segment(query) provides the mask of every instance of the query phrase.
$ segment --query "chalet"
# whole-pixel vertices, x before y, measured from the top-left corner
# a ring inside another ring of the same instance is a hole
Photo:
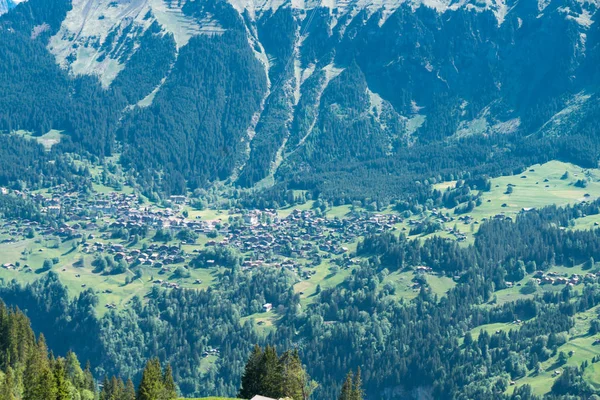
[[[244,223],[248,225],[254,225],[258,224],[259,220],[257,215],[253,213],[250,213],[243,216]]]
[[[264,312],[269,312],[271,311],[273,307],[272,303],[267,303],[263,305],[263,308]]]
[[[423,266],[418,266],[415,268],[417,272],[431,272],[432,270],[432,268],[431,267]]]
[[[175,204],[181,205],[185,204],[187,199],[186,196],[178,195],[174,195],[170,196],[170,201],[174,203]]]

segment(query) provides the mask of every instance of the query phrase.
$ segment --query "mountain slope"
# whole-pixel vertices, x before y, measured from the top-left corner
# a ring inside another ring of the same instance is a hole
[[[42,14],[43,0],[30,0],[25,11],[16,9],[2,18],[2,27],[20,34],[15,61],[47,65],[44,81],[58,87],[32,95],[22,104],[8,103],[12,112],[0,118],[0,130],[25,129],[43,133],[52,128],[66,130],[70,139],[61,144],[63,151],[87,152],[100,156],[112,154],[114,147],[123,145],[122,160],[147,193],[179,193],[220,180],[243,186],[316,189],[330,197],[389,198],[414,187],[414,181],[460,174],[469,169],[477,173],[500,173],[550,158],[561,158],[580,163],[593,162],[600,154],[572,151],[571,143],[586,139],[596,143],[596,127],[576,131],[572,127],[596,116],[599,54],[598,2],[563,0],[541,2],[493,1],[352,1],[326,2],[244,1],[88,0],[60,0]],[[29,67],[6,68],[4,98],[20,97]],[[9,34],[0,39],[0,49],[15,45]],[[63,104],[58,113],[44,103]],[[55,67],[46,63],[54,57]]]

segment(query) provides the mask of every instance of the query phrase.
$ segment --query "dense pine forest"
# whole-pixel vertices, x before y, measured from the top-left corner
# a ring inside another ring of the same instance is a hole
[[[130,378],[125,384],[121,378],[105,378],[101,384],[93,377],[89,361],[83,370],[76,354],[70,351],[63,357],[55,357],[53,352],[48,349],[43,333],[37,338],[30,325],[30,321],[20,310],[8,308],[0,301],[0,344],[1,348],[0,365],[0,399],[5,400],[165,400],[173,400],[178,397],[177,388],[174,382],[168,364],[163,370],[157,358],[148,361],[142,375],[137,392]]]
[[[1,346],[0,367],[1,374],[0,397],[4,400],[28,399],[35,400],[59,399],[64,400],[77,398],[92,400],[96,398],[97,386],[92,375],[89,364],[83,370],[74,352],[68,352],[64,358],[60,357],[56,358],[49,351],[43,335],[37,338],[30,326],[29,320],[20,310],[7,308],[4,303],[0,303],[0,340]]]

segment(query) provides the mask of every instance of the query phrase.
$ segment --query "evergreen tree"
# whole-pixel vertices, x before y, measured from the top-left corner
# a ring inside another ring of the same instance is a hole
[[[161,369],[159,360],[155,358],[148,361],[143,372],[142,378],[138,389],[137,400],[162,400],[161,397],[164,391],[163,376]]]
[[[164,369],[163,375],[163,379],[164,391],[162,399],[167,400],[177,399],[177,388],[172,375],[172,370],[169,364],[167,364]]]
[[[0,388],[0,399],[7,400],[16,400],[15,391],[15,384],[13,375],[13,371],[11,367],[8,367],[5,374],[4,380]]]
[[[263,357],[263,350],[256,344],[247,362],[241,381],[241,386],[238,397],[244,399],[249,399],[258,394],[260,394],[261,382],[260,369]]]
[[[352,391],[351,400],[363,400],[363,395],[362,382],[360,366],[357,370],[357,372],[354,377],[352,387]]]
[[[282,377],[281,382],[281,391],[284,395],[284,397],[288,397],[295,400],[304,400],[304,392],[306,385],[306,375],[298,354],[297,350],[292,351],[286,351],[282,356],[280,360]]]
[[[67,377],[73,384],[77,389],[85,388],[85,378],[84,373],[78,360],[76,355],[71,351],[69,351],[66,356],[65,361],[65,372]]]
[[[88,360],[86,364],[86,367],[84,371],[84,378],[83,383],[84,381],[83,387],[88,390],[94,393],[96,392],[96,388],[91,370],[91,366],[89,360]]]
[[[125,388],[123,394],[123,400],[136,400],[136,396],[135,389],[134,385],[131,379],[128,379],[126,383]]]
[[[48,356],[48,352],[44,336],[40,335],[37,348],[32,350],[25,369],[24,376],[24,400],[44,400],[56,398],[56,389],[55,378],[50,366]]]
[[[111,383],[108,378],[106,375],[102,383],[102,388],[100,392],[99,399],[102,400],[110,400],[110,394],[112,391]]]
[[[260,367],[260,392],[257,393],[267,397],[278,398],[285,397],[285,394],[282,389],[281,383],[283,379],[282,373],[282,369],[278,355],[274,346],[267,346],[265,349]]]
[[[119,400],[123,399],[124,394],[125,390],[125,385],[122,379],[114,377],[113,375],[112,379],[112,383],[113,391],[112,395],[114,400]]]
[[[54,374],[56,389],[56,400],[70,400],[71,398],[69,386],[63,362],[62,360],[56,360],[54,363]]]
[[[353,390],[353,375],[350,371],[347,375],[345,380],[342,386],[339,398],[339,400],[352,400]]]

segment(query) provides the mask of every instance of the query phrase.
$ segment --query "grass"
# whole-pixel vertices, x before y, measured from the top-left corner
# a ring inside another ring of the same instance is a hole
[[[294,285],[294,289],[296,293],[300,293],[301,301],[301,305],[304,306],[312,302],[316,297],[317,287],[319,284],[322,289],[334,287],[342,283],[351,273],[351,269],[332,268],[330,264],[324,262],[315,268],[312,268],[316,273],[308,279],[302,280]]]
[[[131,194],[134,192],[133,188],[124,185],[121,190],[118,190],[112,187],[106,186],[101,184],[93,183],[92,185],[95,192],[105,194],[113,193],[114,192],[118,192],[126,194]]]
[[[6,282],[14,279],[24,283],[32,282],[48,273],[39,271],[46,259],[59,258],[59,263],[53,266],[51,270],[58,274],[61,281],[68,289],[70,295],[75,296],[91,287],[95,290],[100,301],[96,310],[99,317],[108,311],[107,304],[114,304],[118,310],[126,307],[129,301],[135,296],[143,296],[152,288],[154,279],[161,279],[177,283],[183,288],[194,289],[206,289],[214,284],[222,269],[217,267],[206,269],[189,269],[190,276],[186,278],[174,278],[171,273],[159,274],[159,270],[146,266],[140,266],[143,278],[126,284],[126,277],[132,278],[134,273],[128,272],[116,275],[105,275],[94,273],[91,263],[94,256],[81,253],[78,249],[73,250],[72,241],[60,243],[56,240],[49,240],[41,237],[32,239],[23,240],[13,243],[0,243],[0,265],[6,263],[21,264],[17,270],[11,270],[0,268],[0,278]],[[143,240],[133,247],[139,248],[148,240]],[[34,272],[26,272],[25,265],[29,266]],[[107,241],[97,238],[93,240],[106,243]],[[171,265],[173,272],[178,265]],[[201,284],[196,284],[195,280],[200,280]]]
[[[193,220],[194,219],[200,219],[206,221],[216,221],[221,220],[219,221],[227,222],[232,215],[228,214],[228,212],[223,210],[215,210],[211,209],[199,210],[188,209],[188,218]]]
[[[444,276],[439,276],[427,274],[426,277],[427,282],[431,289],[433,293],[438,295],[440,297],[446,294],[448,291],[456,286],[456,284],[451,278]]]
[[[35,140],[39,143],[44,147],[46,151],[50,151],[53,146],[61,141],[63,136],[62,131],[52,129],[44,135],[38,136],[33,136],[32,132],[20,130],[15,132],[15,133],[31,140]]]
[[[195,399],[187,398],[181,398],[178,400],[242,400],[240,399],[231,398],[219,397],[206,397],[202,398],[193,398]]]
[[[600,214],[596,215],[591,215],[579,218],[573,220],[574,225],[571,229],[578,230],[589,230],[598,229],[600,226]]]
[[[482,325],[471,330],[470,332],[472,336],[473,340],[478,340],[479,336],[482,331],[486,332],[490,335],[492,335],[499,331],[509,332],[512,329],[517,329],[520,327],[513,323],[493,323],[489,324]]]
[[[521,290],[529,280],[533,278],[533,274],[527,274],[521,281],[513,282],[513,287],[499,290],[493,293],[496,297],[496,303],[494,304],[500,305],[522,299],[533,298],[536,293],[540,294],[544,292],[560,292],[564,287],[564,285],[554,285],[548,284],[539,286],[537,292],[532,294],[525,294],[521,293]],[[555,272],[559,274],[565,274],[570,277],[573,274],[585,275],[589,270],[587,271],[583,269],[583,263],[574,267],[556,266],[551,267],[547,272]],[[575,291],[580,291],[581,287],[575,285]]]
[[[395,298],[407,300],[411,300],[417,297],[420,291],[420,287],[413,286],[413,279],[416,274],[412,271],[402,271],[404,272],[395,271],[384,278],[382,285],[392,285],[395,289]],[[440,297],[444,296],[448,291],[456,285],[452,279],[444,276],[439,276],[426,273],[425,278],[432,292]]]
[[[287,207],[277,210],[277,212],[280,218],[285,218],[288,216],[295,210],[303,211],[312,209],[314,204],[314,201],[310,200],[303,204]]]
[[[218,359],[218,356],[213,355],[209,355],[201,359],[199,369],[200,374],[204,375],[208,373],[215,365]]]
[[[595,363],[597,364],[591,364],[585,369],[583,377],[589,383],[596,389],[600,389],[600,363]]]
[[[388,284],[393,286],[395,289],[395,298],[402,298],[406,300],[411,300],[417,297],[420,290],[413,288],[412,284],[413,284],[412,280],[415,274],[411,271],[402,272],[396,271],[391,273],[385,277],[382,283],[384,285]]]
[[[333,218],[337,217],[339,218],[343,218],[348,214],[351,212],[352,205],[344,205],[342,206],[337,206],[330,208],[332,209],[327,210],[326,214],[328,218]]]
[[[247,316],[240,319],[240,322],[243,326],[247,321],[251,321],[254,327],[259,334],[266,336],[270,333],[276,331],[276,325],[278,317],[277,313],[273,310],[268,312],[259,313]]]
[[[524,209],[540,208],[551,205],[563,206],[587,200],[593,200],[600,197],[600,169],[584,169],[573,164],[557,161],[552,161],[547,163],[533,165],[521,174],[504,176],[491,179],[491,191],[483,192],[481,196],[482,203],[472,211],[468,213],[477,224],[466,225],[459,221],[447,222],[444,227],[452,227],[456,225],[459,230],[467,235],[467,240],[461,243],[465,245],[473,243],[473,235],[483,220],[498,214],[514,217]],[[589,229],[600,223],[600,215],[587,217],[575,222],[575,229]],[[435,188],[442,191],[455,186],[456,181],[438,183]],[[580,179],[586,179],[587,187],[583,188],[575,186],[575,182]],[[442,213],[457,217],[454,213],[454,209],[442,208]],[[430,235],[446,236],[452,238],[447,232],[441,231]],[[508,185],[512,186],[512,194],[507,192]],[[568,172],[568,177],[564,179],[565,172]]]
[[[590,363],[593,357],[600,355],[600,346],[594,346],[593,342],[598,338],[593,335],[588,335],[590,321],[596,317],[600,308],[597,306],[585,312],[579,313],[574,317],[575,325],[568,335],[568,341],[563,345],[558,348],[558,353],[562,351],[567,354],[572,351],[573,353],[564,366],[557,366],[558,355],[549,359],[542,363],[542,369],[539,375],[534,375],[531,374],[516,381],[518,385],[527,384],[531,385],[534,392],[539,395],[542,395],[549,392],[555,379],[553,374],[555,370],[560,370],[566,366],[579,367],[583,361],[588,361],[590,365],[586,369],[584,373],[584,377],[589,378],[589,382],[596,386],[600,384],[596,372],[600,370],[600,366]]]
[[[584,169],[572,164],[556,161],[552,161],[541,165],[533,165],[522,174],[506,176],[492,179],[492,189],[482,195],[483,203],[469,214],[478,219],[502,213],[506,215],[515,215],[524,208],[539,208],[553,204],[560,206],[582,201],[587,199],[584,195],[589,194],[591,200],[600,197],[600,169]],[[589,181],[587,188],[580,188],[573,185],[577,180],[587,177]],[[513,194],[507,194],[506,191],[509,184],[513,185]],[[569,172],[569,178],[561,179],[565,172]]]

